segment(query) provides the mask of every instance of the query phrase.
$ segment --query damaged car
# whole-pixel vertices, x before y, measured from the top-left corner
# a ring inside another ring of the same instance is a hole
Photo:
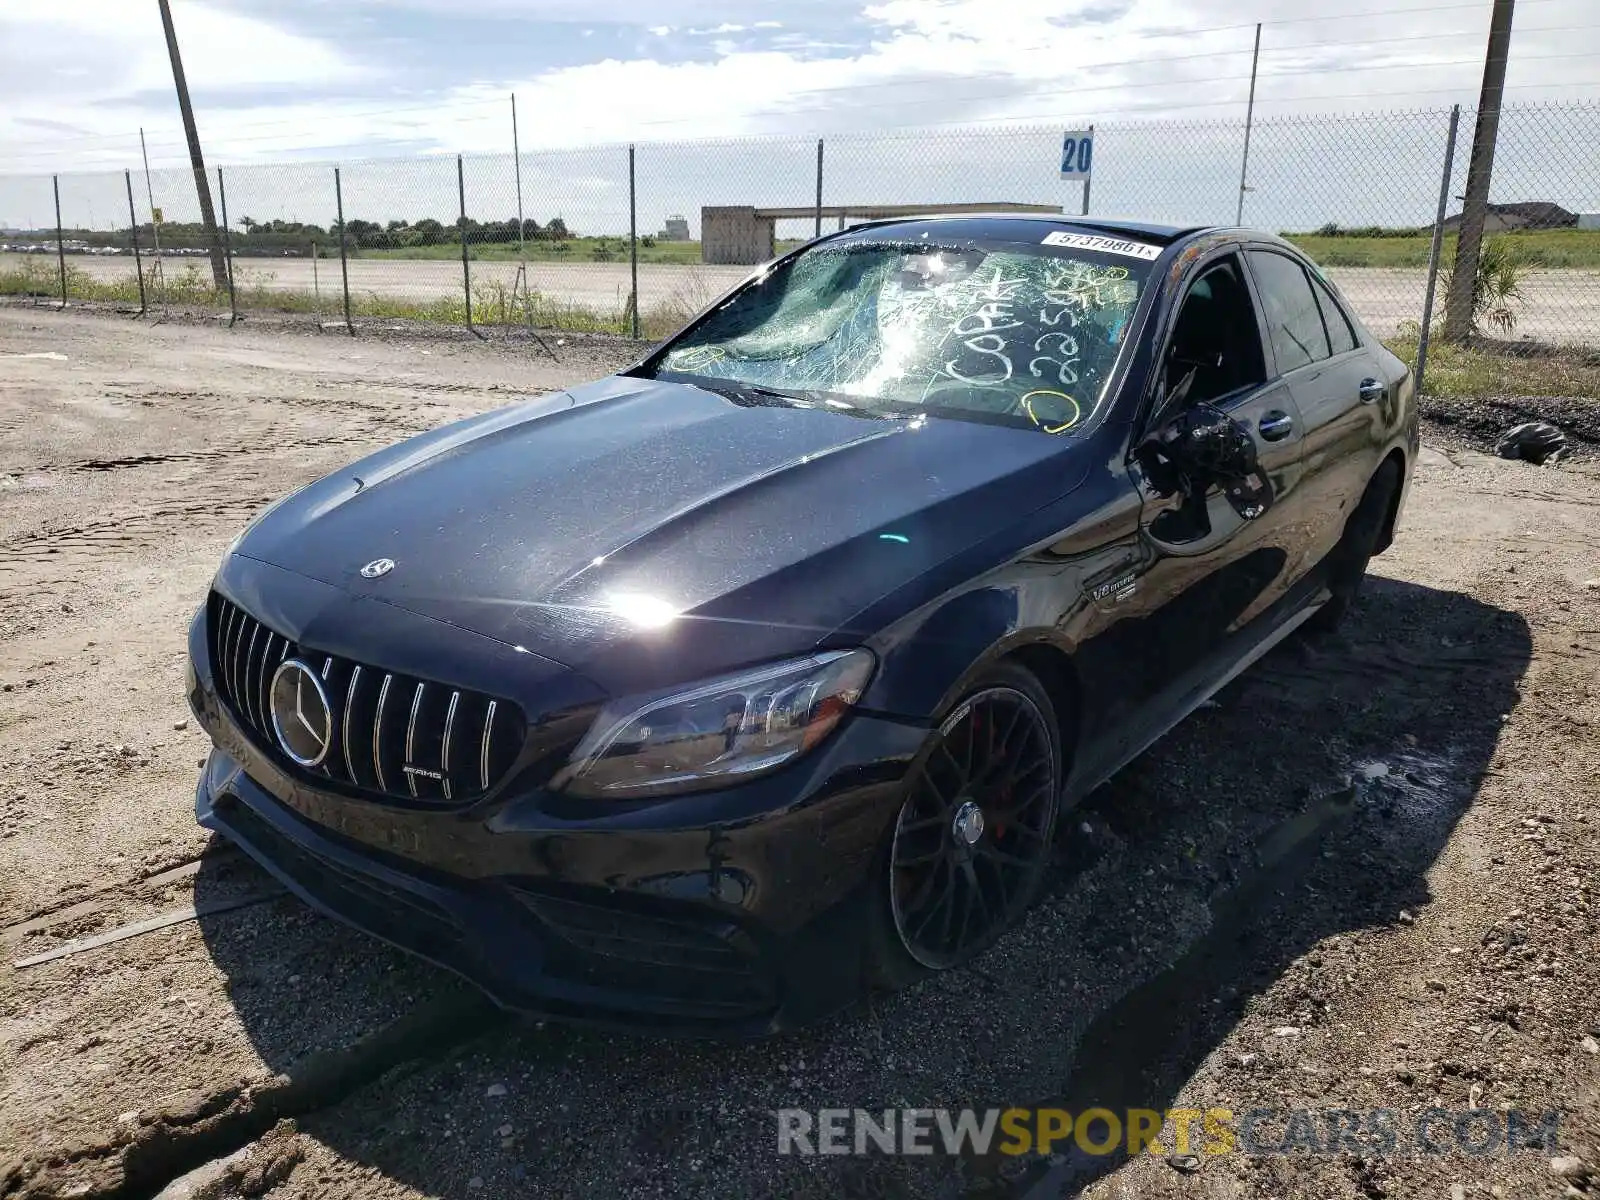
[[[817,239],[759,269],[676,335],[616,376],[483,414],[394,445],[294,493],[259,516],[229,548],[189,632],[190,704],[214,744],[196,790],[199,822],[240,846],[311,906],[467,977],[505,1006],[559,1019],[688,1034],[758,1035],[825,1016],[864,994],[968,963],[1017,924],[1038,892],[1066,812],[1273,646],[1302,627],[1329,629],[1348,614],[1370,560],[1392,541],[1418,449],[1411,374],[1364,328],[1328,277],[1294,247],[1265,232],[1027,215],[878,220]]]

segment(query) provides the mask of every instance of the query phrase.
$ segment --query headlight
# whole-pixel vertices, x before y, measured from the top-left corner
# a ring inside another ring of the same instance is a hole
[[[629,799],[727,786],[778,768],[822,741],[863,693],[875,665],[871,652],[861,649],[818,654],[653,695],[629,698],[606,706],[551,786],[575,795]]]

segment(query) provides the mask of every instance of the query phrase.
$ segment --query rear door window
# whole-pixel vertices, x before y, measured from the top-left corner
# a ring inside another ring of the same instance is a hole
[[[1339,355],[1353,350],[1358,343],[1349,319],[1329,289],[1313,275],[1312,284],[1322,315],[1333,355]]]
[[[1255,276],[1280,375],[1330,357],[1330,346],[1319,307],[1306,272],[1291,258],[1274,252],[1253,250],[1248,252],[1252,272]]]

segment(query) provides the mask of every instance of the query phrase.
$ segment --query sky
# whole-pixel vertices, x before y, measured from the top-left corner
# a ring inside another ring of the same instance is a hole
[[[551,175],[604,177],[606,220],[614,223],[619,180],[616,154],[574,148],[640,142],[642,161],[670,154],[657,143],[759,136],[795,139],[775,171],[784,203],[805,203],[815,137],[869,139],[833,156],[868,158],[870,138],[923,128],[925,153],[895,141],[906,174],[938,169],[941,156],[983,170],[982,156],[957,154],[955,129],[1129,127],[1141,122],[1242,123],[1256,22],[1263,22],[1256,114],[1265,124],[1309,114],[1441,109],[1476,102],[1490,7],[1488,0],[726,0],[171,0],[208,164],[238,165],[438,156],[438,179],[404,190],[408,203],[442,207],[454,183],[453,154],[509,154],[513,92],[522,149],[546,153]],[[177,168],[188,161],[155,0],[0,0],[0,177],[139,168],[139,129],[145,129],[153,168]],[[1508,72],[1508,104],[1600,99],[1600,9],[1595,0],[1519,0]],[[713,201],[687,185],[693,172],[720,170],[709,150],[670,149],[683,184],[651,196],[651,209]],[[1600,123],[1565,132],[1592,161]],[[0,189],[0,223],[21,221],[23,203]],[[1184,162],[1213,136],[1203,131],[1167,155]],[[747,162],[748,190],[773,190],[760,163]],[[1054,175],[1048,136],[1038,152],[1040,188]],[[1414,140],[1422,148],[1438,142],[1436,119]],[[886,200],[897,180],[876,180],[873,199]],[[288,209],[279,189],[254,205]],[[497,173],[492,203],[510,204]],[[1096,157],[1108,175],[1115,161],[1105,148]],[[1569,184],[1581,203],[1591,183]],[[1412,153],[1408,139],[1384,154]],[[1349,154],[1333,139],[1323,153]]]

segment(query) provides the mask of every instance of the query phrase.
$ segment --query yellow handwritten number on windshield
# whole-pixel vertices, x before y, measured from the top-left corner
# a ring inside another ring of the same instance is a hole
[[[703,345],[676,351],[671,356],[670,365],[675,369],[693,370],[697,368],[714,365],[727,357],[726,352],[723,348],[713,345]]]
[[[1073,428],[1081,418],[1081,407],[1073,397],[1057,391],[1040,389],[1028,392],[1022,398],[1022,406],[1032,422],[1045,432],[1051,434],[1061,434]],[[1047,397],[1062,402],[1070,408],[1070,416],[1060,419],[1048,410],[1059,407],[1054,404],[1040,404],[1047,412],[1043,418],[1035,408],[1035,397],[1043,399]]]

